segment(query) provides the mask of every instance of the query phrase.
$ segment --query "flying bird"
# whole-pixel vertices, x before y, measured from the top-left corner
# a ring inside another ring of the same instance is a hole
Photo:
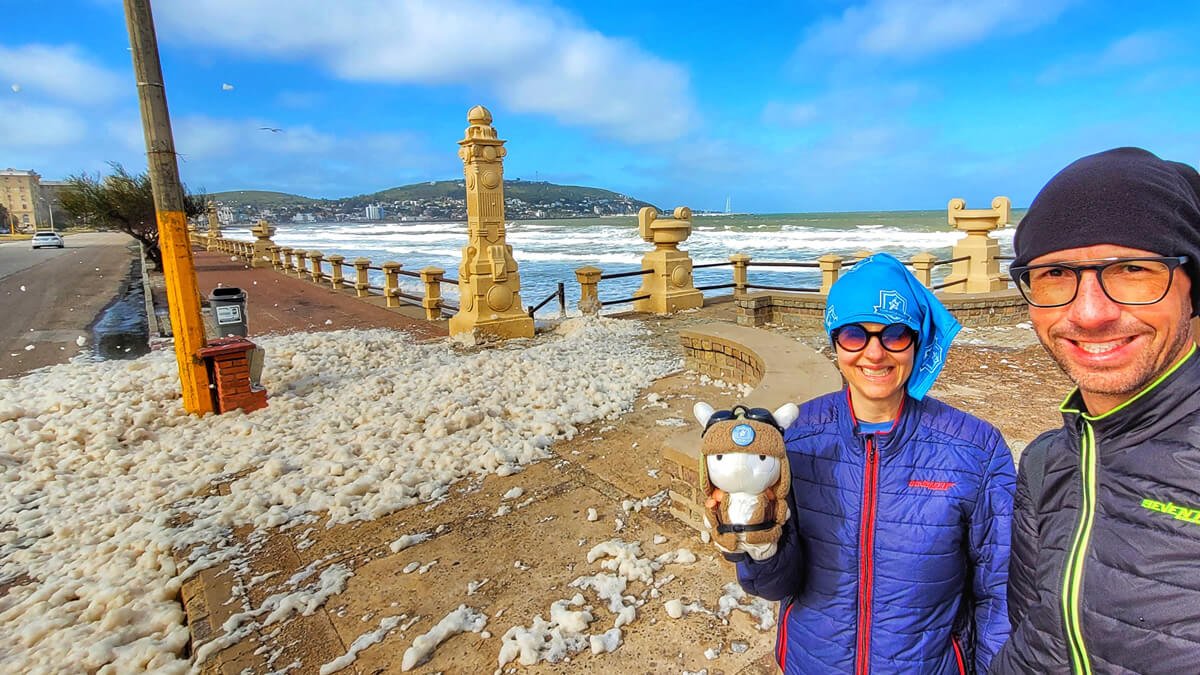
[[[278,133],[282,131],[282,129],[280,128],[268,127],[259,127],[260,131],[261,130],[269,131],[273,133]]]
[[[11,90],[15,93],[19,93],[21,90],[21,85],[15,83],[11,85]]]
[[[230,91],[234,89],[234,85],[227,83],[222,83],[221,87],[222,91]]]

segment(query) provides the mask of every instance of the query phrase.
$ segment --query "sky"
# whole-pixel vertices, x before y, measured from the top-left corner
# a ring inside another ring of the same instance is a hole
[[[986,208],[994,195],[1006,195],[1022,208],[1061,167],[1084,155],[1123,145],[1143,146],[1165,158],[1196,165],[1200,160],[1200,3],[1170,1],[1000,0],[802,0],[774,3],[503,0],[156,0],[153,9],[181,177],[191,190],[265,189],[333,199],[401,185],[463,176],[457,151],[471,106],[488,106],[507,149],[505,177],[608,188],[668,209],[675,206],[760,213],[940,209],[953,197],[966,198],[968,208]],[[109,161],[144,171],[145,150],[123,5],[117,0],[0,1],[0,168],[34,169],[46,180],[107,171]]]

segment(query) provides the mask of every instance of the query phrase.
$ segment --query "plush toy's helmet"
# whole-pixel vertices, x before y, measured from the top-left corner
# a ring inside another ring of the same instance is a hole
[[[699,401],[694,407],[694,415],[703,426],[700,463],[701,483],[707,497],[717,488],[730,492],[761,493],[771,488],[778,500],[785,498],[790,484],[790,472],[786,471],[786,452],[783,439],[783,430],[795,420],[799,411],[794,403],[785,404],[773,413],[763,408],[749,408],[739,405],[730,410],[714,411],[710,405]]]

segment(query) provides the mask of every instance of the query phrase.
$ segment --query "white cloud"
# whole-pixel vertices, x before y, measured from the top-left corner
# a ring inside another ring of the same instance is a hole
[[[1177,41],[1174,35],[1167,31],[1138,31],[1113,41],[1098,51],[1074,55],[1045,69],[1037,78],[1038,84],[1051,85],[1073,79],[1090,77],[1143,66],[1161,61],[1177,49]]]
[[[402,133],[333,134],[307,125],[287,126],[272,120],[216,118],[186,114],[173,122],[181,173],[190,188],[217,191],[229,189],[274,189],[311,196],[340,197],[448,175],[459,167],[458,159],[451,154],[430,152],[416,135]],[[277,134],[260,127],[281,128]]]
[[[868,0],[868,2],[848,8],[838,17],[820,22],[809,31],[799,49],[800,54],[842,54],[853,57],[914,59],[983,42],[992,36],[1018,34],[1051,23],[1075,0]]]
[[[342,79],[368,82],[466,86],[486,92],[508,110],[547,115],[563,123],[593,128],[606,135],[630,142],[670,141],[679,137],[695,124],[695,106],[685,68],[652,55],[630,41],[608,37],[583,26],[568,14],[544,5],[524,5],[512,0],[448,2],[433,0],[365,0],[336,4],[323,0],[196,0],[185,3],[164,3],[155,14],[161,26],[176,39],[227,49],[236,53],[315,62]],[[197,26],[220,26],[220,30],[196,31]]]
[[[18,148],[62,147],[85,139],[87,126],[83,118],[74,111],[61,107],[6,101],[0,103],[0,157]]]
[[[108,103],[122,98],[131,99],[137,95],[132,75],[125,77],[92,62],[78,48],[68,45],[43,45],[33,44],[9,48],[0,45],[0,79],[19,85],[21,95],[32,94],[51,99],[83,104]]]
[[[764,108],[762,117],[764,122],[768,124],[782,126],[803,126],[816,121],[819,115],[819,111],[816,105],[810,102],[798,103],[793,103],[774,101],[769,101]]]
[[[764,106],[762,121],[769,125],[789,127],[793,129],[820,124],[827,124],[842,128],[874,125],[903,115],[914,104],[938,96],[930,88],[914,81],[893,80],[887,83],[870,86],[860,83],[834,87],[809,100],[803,101],[770,101]]]

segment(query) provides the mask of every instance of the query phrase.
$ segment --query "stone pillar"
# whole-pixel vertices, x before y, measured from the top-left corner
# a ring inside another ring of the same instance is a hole
[[[419,273],[425,289],[422,305],[426,311],[426,320],[436,321],[441,319],[442,300],[440,288],[444,273],[443,269],[431,266],[421,269]]]
[[[281,247],[274,245],[267,248],[270,256],[270,262],[273,269],[278,270],[282,269],[282,263],[280,255]]]
[[[295,270],[297,278],[304,279],[308,274],[306,260],[308,253],[306,250],[300,249],[295,249],[293,252],[296,257],[296,270]]]
[[[399,272],[403,264],[393,261],[383,262],[382,268],[385,276],[384,293],[387,307],[391,308],[400,306],[400,302],[397,294],[399,290],[398,281]]]
[[[273,266],[269,248],[275,245],[270,239],[277,230],[264,219],[258,221],[257,225],[250,230],[256,238],[253,247],[251,262],[251,268],[261,268]]]
[[[953,263],[951,275],[946,279],[946,283],[965,281],[942,289],[949,293],[979,293],[1003,290],[1008,287],[1008,277],[1000,272],[998,257],[1000,252],[998,241],[988,234],[992,231],[1009,223],[1011,207],[1009,197],[998,196],[993,199],[990,209],[969,210],[965,208],[965,200],[959,198],[951,199],[948,205],[948,224],[967,234],[953,247],[952,258],[968,257],[968,260]]]
[[[932,272],[936,258],[933,254],[926,252],[922,252],[914,255],[911,259],[912,267],[914,275],[927,289],[933,287]]]
[[[217,242],[221,237],[221,231],[219,218],[215,202],[209,200],[206,205],[206,212],[208,228],[206,246],[206,250],[210,251],[217,250]]]
[[[484,106],[475,106],[468,113],[469,126],[460,144],[459,154],[464,166],[468,228],[468,240],[459,269],[460,309],[449,321],[449,334],[470,333],[477,330],[503,338],[530,337],[534,336],[534,321],[525,311],[520,296],[520,281],[517,264],[506,241],[502,161],[506,151],[491,124],[492,116]]]
[[[331,276],[330,278],[331,288],[336,291],[340,291],[343,287],[344,280],[343,275],[342,265],[345,259],[342,255],[334,254],[327,257],[331,267]]]
[[[659,314],[667,314],[681,310],[702,307],[704,302],[703,294],[694,288],[692,277],[692,262],[687,252],[678,250],[678,244],[687,239],[691,231],[691,210],[686,207],[677,207],[670,219],[658,219],[658,211],[653,207],[643,207],[638,213],[639,233],[644,240],[655,245],[655,250],[645,255],[642,261],[642,270],[651,269],[651,273],[642,275],[642,283],[635,295],[651,295],[647,299],[634,301],[635,311]]]
[[[842,258],[835,254],[826,254],[817,259],[821,273],[821,281],[820,292],[824,294],[828,294],[832,286],[839,278],[843,264]]]
[[[575,269],[576,276],[581,288],[581,293],[578,307],[583,315],[595,315],[599,313],[601,306],[598,296],[598,284],[603,271],[591,265]]]
[[[356,280],[354,285],[356,292],[356,297],[365,297],[369,295],[369,272],[370,260],[365,258],[360,257],[352,261],[356,271]]]
[[[322,252],[318,250],[314,250],[307,253],[312,263],[311,270],[311,279],[314,284],[320,284],[323,280],[324,276],[323,274],[322,263],[324,256]]]
[[[734,264],[733,271],[734,294],[741,294],[746,292],[746,287],[748,283],[748,264],[752,258],[747,254],[737,253],[730,256],[730,261]]]
[[[285,273],[290,273],[295,269],[293,259],[293,248],[289,247],[281,247],[280,251],[283,256],[284,262],[282,269]]]

